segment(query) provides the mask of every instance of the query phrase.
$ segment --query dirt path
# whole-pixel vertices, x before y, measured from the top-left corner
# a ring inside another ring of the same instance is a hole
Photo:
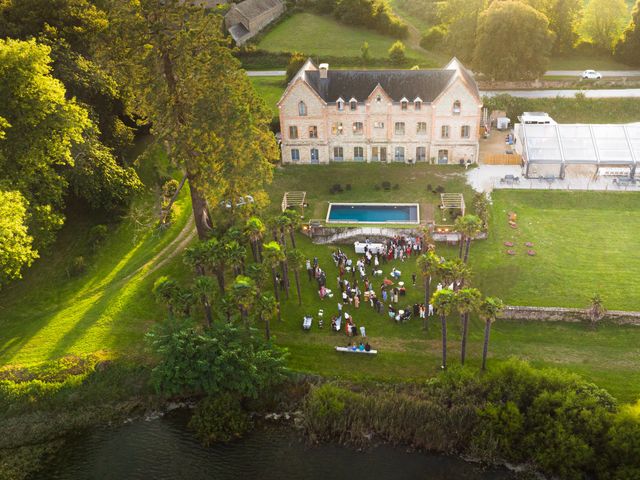
[[[182,252],[196,236],[195,222],[191,215],[185,226],[174,239],[152,258],[133,272],[118,282],[116,283],[125,283],[142,272],[146,277],[164,266],[176,256]]]

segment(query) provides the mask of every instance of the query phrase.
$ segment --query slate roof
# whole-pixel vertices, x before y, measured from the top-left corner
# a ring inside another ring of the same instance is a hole
[[[239,13],[249,19],[253,18],[269,10],[282,4],[282,0],[246,0],[236,4],[235,7]]]
[[[392,100],[398,102],[404,97],[411,101],[418,97],[424,102],[429,103],[436,99],[445,89],[455,74],[455,70],[369,70],[365,71],[351,70],[328,70],[326,79],[321,79],[319,71],[305,71],[305,77],[307,82],[319,95],[326,102],[336,102],[340,97],[348,102],[352,97],[360,102],[365,101],[379,83]]]

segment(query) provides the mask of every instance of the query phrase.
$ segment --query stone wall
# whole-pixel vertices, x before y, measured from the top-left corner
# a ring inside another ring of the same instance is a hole
[[[501,320],[548,321],[559,321],[575,323],[584,322],[590,322],[590,318],[586,309],[573,308],[551,307],[515,306],[506,306],[499,318]],[[636,325],[640,326],[640,312],[630,311],[607,310],[605,314],[604,319],[620,325]]]

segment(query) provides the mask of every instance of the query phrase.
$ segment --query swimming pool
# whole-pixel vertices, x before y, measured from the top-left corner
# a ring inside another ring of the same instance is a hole
[[[394,223],[419,224],[419,204],[415,204],[399,203],[395,204],[369,203],[330,203],[329,206],[326,219],[326,223]]]

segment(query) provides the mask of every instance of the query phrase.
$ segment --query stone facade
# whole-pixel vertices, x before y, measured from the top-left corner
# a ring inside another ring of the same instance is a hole
[[[232,5],[225,16],[225,26],[235,41],[237,45],[241,45],[257,34],[266,26],[281,16],[285,10],[285,5],[283,0],[245,0],[241,2]]]
[[[448,164],[457,164],[461,162],[477,162],[482,103],[473,78],[455,58],[441,71],[354,72],[353,82],[360,82],[360,86],[349,87],[349,72],[340,71],[338,76],[331,77],[326,63],[316,67],[311,61],[307,62],[292,80],[279,103],[283,163],[320,164],[336,161],[391,162],[426,162]],[[369,91],[363,90],[361,79],[372,75],[381,80]],[[332,98],[339,91],[356,91],[362,97]],[[322,85],[327,82],[341,82],[335,89]],[[407,94],[402,94],[403,78],[407,76]],[[384,84],[386,80],[393,93],[385,91]],[[424,96],[434,98],[420,98],[420,91],[426,92]],[[431,81],[439,85],[426,85]]]

